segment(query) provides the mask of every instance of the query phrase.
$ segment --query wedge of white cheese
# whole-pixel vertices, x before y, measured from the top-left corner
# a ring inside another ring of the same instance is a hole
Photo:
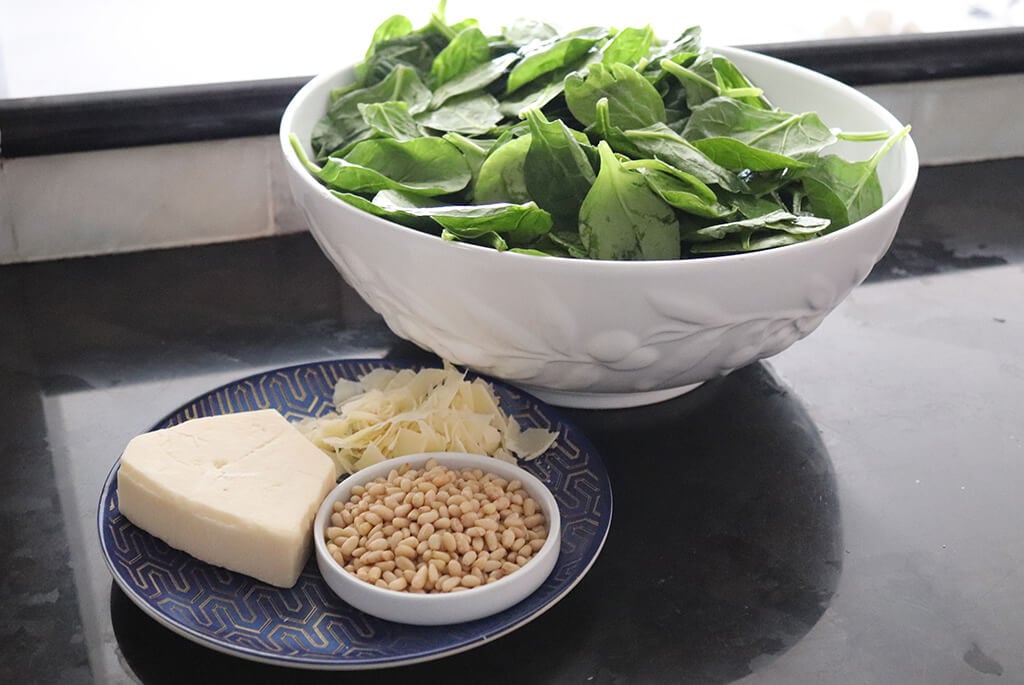
[[[169,428],[139,435],[130,441],[123,454],[117,478],[119,511],[138,527],[201,560],[282,587],[294,586],[310,554],[313,522],[318,507],[336,482],[334,463],[275,410],[261,410],[194,419]]]

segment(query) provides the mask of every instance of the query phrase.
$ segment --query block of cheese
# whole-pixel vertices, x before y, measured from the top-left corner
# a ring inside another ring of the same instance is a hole
[[[175,426],[139,435],[130,441],[122,456],[117,478],[119,510],[129,521],[172,546],[206,562],[242,573],[279,587],[293,587],[311,551],[312,525],[317,509],[336,482],[334,463],[275,410],[260,410],[193,419]]]

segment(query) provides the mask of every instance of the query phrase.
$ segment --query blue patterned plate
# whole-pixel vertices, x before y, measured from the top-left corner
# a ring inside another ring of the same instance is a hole
[[[128,522],[117,509],[117,462],[108,476],[99,502],[98,521],[101,548],[116,582],[140,608],[166,627],[204,646],[244,658],[284,666],[336,670],[395,666],[433,659],[471,649],[503,635],[532,620],[559,601],[581,580],[598,556],[610,527],[613,497],[604,464],[584,435],[544,404],[522,392],[490,379],[505,410],[525,426],[540,426],[558,431],[560,437],[546,455],[522,465],[552,489],[562,514],[562,541],[559,560],[546,582],[523,602],[494,616],[441,629],[394,623],[368,616],[340,601],[325,584],[311,558],[294,588],[284,590],[199,561],[167,545]],[[177,410],[153,428],[163,428],[196,417],[273,407],[290,419],[320,415],[329,410],[334,385],[339,378],[356,379],[375,368],[416,368],[421,366],[388,360],[341,360],[288,367],[251,376],[213,390]]]

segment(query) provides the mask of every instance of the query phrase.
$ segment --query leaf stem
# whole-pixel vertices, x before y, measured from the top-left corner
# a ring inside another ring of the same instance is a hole
[[[289,141],[292,147],[299,159],[300,163],[312,174],[319,177],[319,175],[322,171],[322,167],[317,165],[309,159],[301,145],[300,141],[295,133],[289,134]]]
[[[721,88],[716,84],[709,81],[695,72],[680,65],[669,59],[662,59],[659,64],[663,70],[675,76],[683,81],[689,81],[713,90],[717,94],[721,95]]]
[[[718,96],[736,99],[747,97],[759,97],[763,95],[762,89],[757,87],[723,88],[717,84],[712,82],[693,71],[680,65],[669,59],[662,59],[659,64],[663,70],[677,77],[682,81],[688,81],[705,87],[711,90]]]
[[[869,142],[882,140],[886,140],[890,135],[890,131],[880,130],[881,131],[859,132],[852,132],[836,131],[835,134],[838,139],[843,140],[857,142]]]

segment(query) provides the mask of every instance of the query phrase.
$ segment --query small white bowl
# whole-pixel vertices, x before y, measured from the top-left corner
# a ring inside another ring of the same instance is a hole
[[[519,467],[490,457],[464,453],[440,452],[410,455],[386,460],[347,477],[324,500],[315,519],[313,533],[317,565],[326,582],[339,597],[354,607],[368,614],[391,621],[419,625],[442,625],[476,620],[502,611],[520,602],[541,586],[551,572],[559,556],[561,522],[557,503],[548,488],[536,477]],[[452,469],[477,468],[509,480],[520,479],[524,488],[540,506],[547,520],[548,535],[545,543],[532,559],[517,571],[494,582],[458,593],[417,594],[380,588],[361,580],[341,567],[329,554],[324,536],[336,501],[348,501],[353,486],[364,484],[381,477],[404,464],[420,469],[430,458]]]

